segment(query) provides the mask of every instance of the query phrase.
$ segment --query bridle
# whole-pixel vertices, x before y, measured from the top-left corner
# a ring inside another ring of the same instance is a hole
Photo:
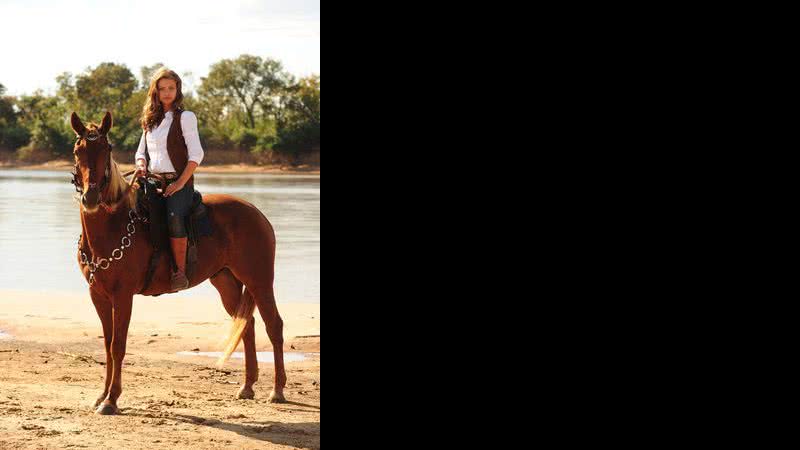
[[[111,159],[110,155],[113,147],[110,143],[107,143],[108,147],[109,155],[106,166],[103,181],[100,187],[98,188],[100,201],[102,204],[102,193],[107,186],[111,177]],[[75,187],[76,191],[82,196],[84,193],[83,179],[79,176],[80,167],[77,162],[72,173],[73,178],[71,182]],[[102,135],[93,130],[91,132],[87,130],[81,135],[77,135],[76,145],[82,140],[93,142],[98,140]],[[89,179],[89,189],[93,189],[97,188],[96,180]],[[89,164],[91,168],[93,162],[91,156]]]

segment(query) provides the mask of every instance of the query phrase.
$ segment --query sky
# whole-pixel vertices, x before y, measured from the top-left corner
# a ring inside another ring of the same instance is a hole
[[[320,0],[142,0],[133,2],[116,0],[0,0],[0,83],[6,87],[8,95],[30,94],[39,88],[49,95],[56,91],[56,76],[64,72],[81,73],[104,62],[124,64],[139,78],[141,67],[160,62],[182,75],[187,91],[196,89],[212,64],[226,58],[233,59],[244,53],[282,61],[285,70],[299,77],[320,73],[321,45]]]

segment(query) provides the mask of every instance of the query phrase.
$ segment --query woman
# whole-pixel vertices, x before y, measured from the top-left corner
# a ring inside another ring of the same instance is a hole
[[[189,212],[194,191],[193,174],[204,158],[204,153],[200,142],[196,116],[191,112],[182,110],[183,95],[181,78],[175,72],[163,67],[151,77],[147,99],[144,105],[141,120],[143,133],[136,156],[137,169],[135,179],[144,176],[149,172],[160,174],[167,180],[167,186],[164,192],[166,199],[169,234],[175,265],[171,280],[172,293],[188,288],[189,284],[185,274],[186,264],[187,233],[185,226],[185,218]]]

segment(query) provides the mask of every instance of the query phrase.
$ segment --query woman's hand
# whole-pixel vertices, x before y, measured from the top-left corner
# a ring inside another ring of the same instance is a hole
[[[138,164],[136,167],[136,171],[133,178],[134,180],[138,180],[139,178],[144,177],[147,175],[147,169],[146,165],[142,164]]]
[[[168,186],[165,191],[163,195],[164,197],[168,197],[179,191],[184,188],[185,184],[185,182],[184,182],[179,179]]]
[[[147,173],[147,169],[146,165],[137,164],[135,172],[131,181],[134,186],[137,190],[141,188],[140,178],[146,177]]]

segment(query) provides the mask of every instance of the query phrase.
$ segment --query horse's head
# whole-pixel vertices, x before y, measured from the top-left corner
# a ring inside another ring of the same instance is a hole
[[[78,115],[73,111],[71,118],[71,125],[77,136],[77,140],[74,147],[75,169],[73,182],[81,196],[81,202],[84,209],[88,212],[96,211],[111,180],[112,147],[108,141],[107,134],[112,126],[112,113],[107,112],[100,126],[90,123],[88,127],[84,125]]]

